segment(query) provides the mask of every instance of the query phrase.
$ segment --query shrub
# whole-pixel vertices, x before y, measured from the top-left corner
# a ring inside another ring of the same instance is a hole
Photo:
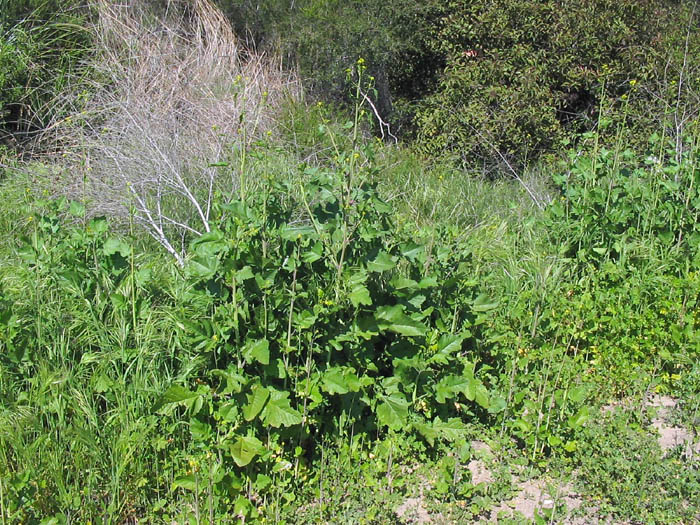
[[[356,2],[305,0],[289,3],[272,0],[257,2],[218,0],[220,5],[230,18],[238,33],[250,35],[259,47],[280,49],[290,65],[298,67],[308,90],[323,100],[352,105],[347,95],[352,90],[346,81],[346,70],[360,57],[364,58],[368,66],[368,72],[375,77],[376,94],[375,102],[382,119],[391,120],[400,127],[409,124],[409,114],[406,110],[406,101],[420,97],[431,89],[442,67],[441,59],[426,47],[425,35],[425,20],[431,19],[435,10],[432,2],[420,2],[413,0],[375,0]]]
[[[383,119],[392,123],[395,134],[400,130],[405,138],[415,138],[421,151],[435,157],[449,155],[465,164],[480,159],[489,167],[504,160],[521,164],[598,125],[598,107],[626,109],[634,126],[629,138],[644,136],[666,124],[675,137],[696,114],[698,91],[696,50],[700,40],[692,1],[652,0],[648,2],[593,0],[583,2],[516,0],[449,2],[402,0],[359,2],[303,0],[290,4],[271,1],[256,2],[219,0],[240,34],[249,34],[257,45],[281,50],[290,64],[298,65],[308,88],[327,100],[347,102],[346,68],[362,55],[376,81],[375,101]]]
[[[649,2],[593,0],[583,2],[514,0],[500,0],[493,2],[449,3],[434,20],[428,38],[431,49],[443,56],[447,64],[436,91],[422,101],[416,119],[420,144],[428,152],[434,154],[448,152],[463,163],[475,156],[498,159],[495,150],[522,163],[528,158],[559,145],[559,141],[582,129],[590,129],[596,125],[599,105],[617,100],[628,91],[631,80],[650,87],[670,54],[676,52],[676,43],[664,35],[684,35],[692,25],[692,15],[673,3],[657,0]]]
[[[676,161],[675,141],[654,136],[647,156],[638,156],[630,150],[618,151],[604,149],[581,155],[572,154],[566,173],[554,177],[562,195],[547,210],[550,232],[561,253],[571,262],[571,284],[552,324],[566,326],[573,345],[590,356],[594,365],[617,388],[624,388],[632,371],[653,366],[667,378],[686,369],[687,363],[681,355],[696,355],[698,339],[696,307],[700,282],[697,271],[700,266],[700,232],[697,219],[699,203],[696,138],[685,137],[685,153],[680,162]]]

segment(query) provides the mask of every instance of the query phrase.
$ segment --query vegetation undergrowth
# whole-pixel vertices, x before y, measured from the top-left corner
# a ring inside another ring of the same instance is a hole
[[[510,493],[506,475],[500,489],[471,486],[462,466],[474,456],[469,441],[479,434],[516,452],[528,464],[542,467],[554,458],[569,465],[583,460],[587,477],[596,474],[589,462],[591,432],[613,432],[594,424],[597,405],[627,394],[632,380],[645,391],[671,393],[682,384],[689,403],[697,403],[698,256],[696,148],[690,143],[680,163],[664,137],[653,137],[649,156],[602,149],[574,153],[551,182],[552,202],[541,212],[534,204],[523,223],[483,215],[464,231],[459,225],[473,221],[467,209],[453,222],[435,212],[406,208],[398,217],[384,195],[400,202],[401,185],[382,193],[380,161],[395,167],[397,156],[359,133],[363,110],[360,104],[341,141],[331,124],[318,130],[332,149],[319,164],[299,163],[296,176],[271,172],[236,199],[213,206],[210,231],[192,240],[184,270],[167,254],[142,254],[136,230],[114,231],[105,218],[90,218],[80,201],[37,201],[17,190],[31,211],[18,226],[23,235],[2,271],[3,514],[11,519],[33,522],[53,515],[57,522],[85,522],[105,515],[114,520],[221,522],[232,519],[387,522],[422,474],[426,491],[449,502],[435,511],[455,519],[474,519]],[[669,519],[684,513],[667,505],[649,510]],[[354,488],[360,477],[380,492],[363,495]],[[612,500],[618,515],[635,511],[636,506]],[[692,489],[695,477],[680,478],[680,494]],[[423,215],[423,225],[416,228],[410,214]],[[435,465],[426,474],[419,464]]]
[[[87,12],[76,1],[36,0],[19,1],[13,0],[1,0],[0,5],[0,142],[5,143],[28,143],[52,121],[66,116],[65,108],[58,101],[61,92],[72,87],[76,80],[86,74],[83,60],[91,54],[90,35],[87,25]]]
[[[143,123],[142,106],[109,115],[106,136],[89,145],[73,138],[96,131],[84,121],[73,124],[68,161],[46,156],[25,164],[3,152],[0,263],[0,514],[3,523],[410,523],[428,516],[436,523],[523,520],[502,506],[519,494],[523,481],[576,486],[580,508],[562,496],[530,516],[536,523],[561,522],[576,511],[586,519],[672,523],[697,521],[699,392],[700,202],[697,125],[687,122],[681,139],[664,126],[642,146],[625,147],[626,120],[599,118],[598,133],[583,133],[564,154],[508,178],[468,174],[451,163],[423,157],[421,148],[383,143],[367,133],[377,116],[369,103],[376,83],[360,59],[347,72],[351,112],[280,95],[268,105],[255,85],[246,110],[224,89],[214,102],[228,106],[242,121],[204,138],[175,118],[171,128],[125,138],[119,115]],[[652,402],[673,404],[665,422],[682,440],[664,449],[656,438],[663,428]],[[205,1],[182,28],[199,20],[222,21]],[[160,148],[181,139],[197,156]],[[246,131],[245,115],[256,115],[269,124]],[[176,40],[156,41],[145,40],[196,53]],[[50,192],[51,183],[67,180],[74,185]],[[136,153],[135,165],[125,168],[121,161]],[[101,203],[92,197],[109,186]]]

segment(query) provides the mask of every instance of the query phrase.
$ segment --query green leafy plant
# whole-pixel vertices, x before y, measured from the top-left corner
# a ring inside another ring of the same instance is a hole
[[[153,408],[168,410],[183,407],[194,439],[205,449],[214,449],[226,471],[245,480],[282,475],[272,457],[281,453],[299,476],[302,456],[313,455],[317,436],[416,431],[432,446],[439,440],[456,441],[465,434],[464,418],[477,418],[490,407],[491,395],[480,377],[470,331],[495,307],[470,279],[469,248],[455,243],[421,244],[394,228],[391,208],[376,192],[373,145],[361,142],[357,131],[363,114],[359,86],[356,113],[347,126],[351,134],[351,147],[345,152],[331,136],[336,151],[331,169],[305,168],[306,181],[298,189],[269,178],[258,193],[245,195],[247,199],[217,206],[218,223],[192,243],[192,256],[184,270],[191,285],[191,300],[207,305],[202,317],[181,320],[181,342],[199,352],[196,376],[200,387],[173,385]],[[263,488],[261,494],[241,493],[250,504],[246,512],[253,512],[255,501],[265,497]],[[358,61],[357,82],[362,83],[363,63]]]

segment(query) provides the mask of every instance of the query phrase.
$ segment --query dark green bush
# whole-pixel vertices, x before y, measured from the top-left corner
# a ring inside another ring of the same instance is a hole
[[[414,0],[375,0],[350,2],[335,0],[299,0],[290,4],[269,0],[257,2],[242,0],[219,0],[218,3],[230,18],[237,33],[252,38],[257,46],[276,47],[287,59],[290,65],[298,66],[305,81],[305,87],[321,98],[336,102],[346,102],[350,90],[346,80],[346,69],[354,64],[359,57],[364,58],[368,66],[368,72],[375,77],[377,107],[383,118],[391,118],[399,125],[408,123],[407,102],[421,97],[432,89],[444,64],[439,57],[428,48],[425,33],[426,21],[433,18],[435,10],[433,3]]]
[[[683,127],[697,114],[700,33],[690,1],[587,0],[579,3],[565,0],[427,1],[403,0],[352,2],[329,0],[301,0],[290,4],[271,1],[219,0],[239,33],[251,36],[257,45],[277,47],[287,58],[290,65],[298,65],[307,85],[318,95],[337,102],[347,100],[346,69],[363,56],[375,81],[378,112],[406,137],[417,138],[419,149],[432,156],[450,155],[463,162],[473,163],[479,157],[491,165],[502,156],[519,165],[598,125],[600,111],[627,111],[630,141],[670,123],[668,132],[680,136]]]
[[[653,0],[647,2],[598,0],[579,2],[562,1],[499,0],[446,3],[440,16],[433,19],[428,38],[431,49],[443,56],[447,65],[437,90],[424,99],[416,118],[419,139],[424,149],[433,154],[448,152],[465,162],[475,155],[496,158],[495,151],[523,162],[535,153],[557,146],[560,140],[596,125],[601,104],[607,107],[629,92],[630,82],[645,86],[645,101],[651,99],[662,67],[670,60],[682,63],[682,54],[678,52],[678,36],[685,37],[692,16],[676,2]]]

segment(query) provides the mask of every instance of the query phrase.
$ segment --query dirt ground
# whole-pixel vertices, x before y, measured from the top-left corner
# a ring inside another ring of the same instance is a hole
[[[487,516],[481,519],[480,523],[494,523],[510,518],[523,517],[529,521],[533,520],[538,512],[564,503],[568,514],[559,518],[554,522],[566,525],[593,525],[611,522],[598,516],[595,508],[582,509],[584,501],[582,495],[577,493],[570,481],[562,482],[542,477],[517,481],[515,488],[516,495],[509,500],[501,502],[493,508]],[[669,396],[652,396],[644,404],[644,408],[652,415],[650,427],[656,430],[659,447],[665,452],[679,445],[687,446],[686,455],[700,457],[700,443],[689,429],[675,425],[671,421],[672,412],[679,401]],[[428,505],[421,492],[420,496],[406,499],[396,511],[397,516],[403,523],[420,524],[438,524],[446,522],[444,516],[432,515],[427,510]],[[476,486],[482,483],[488,485],[494,482],[495,477],[489,464],[489,459],[493,455],[488,445],[481,441],[472,441],[471,445],[476,455],[465,466],[471,474],[472,485]],[[625,403],[616,403],[602,407],[601,413],[611,412]]]

